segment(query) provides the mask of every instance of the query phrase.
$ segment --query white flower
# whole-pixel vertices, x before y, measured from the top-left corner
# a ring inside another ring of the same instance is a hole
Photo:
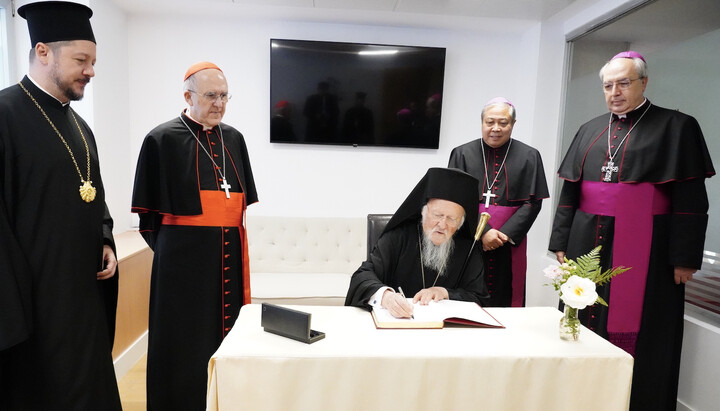
[[[543,270],[544,276],[552,280],[554,280],[559,277],[563,275],[564,271],[558,266],[551,265],[549,266]]]
[[[573,308],[582,309],[596,302],[598,295],[595,288],[595,284],[592,280],[573,275],[560,287],[561,295],[563,302]]]

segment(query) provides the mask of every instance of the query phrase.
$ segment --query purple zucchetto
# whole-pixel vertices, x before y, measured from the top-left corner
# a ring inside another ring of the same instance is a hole
[[[497,97],[488,101],[484,106],[485,107],[495,104],[500,103],[504,103],[514,108],[514,105],[507,99],[503,97]]]
[[[630,59],[634,58],[638,58],[645,62],[645,60],[643,56],[639,53],[635,51],[625,51],[615,55],[615,56],[611,58],[611,61],[620,58],[630,58]]]

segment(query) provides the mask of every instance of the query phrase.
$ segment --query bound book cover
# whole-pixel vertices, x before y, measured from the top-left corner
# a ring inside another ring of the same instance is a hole
[[[473,302],[450,300],[442,300],[437,302],[432,302],[427,305],[414,304],[413,318],[394,318],[388,310],[378,306],[373,308],[372,315],[376,328],[383,329],[441,328],[447,323],[490,328],[506,328],[479,305]]]

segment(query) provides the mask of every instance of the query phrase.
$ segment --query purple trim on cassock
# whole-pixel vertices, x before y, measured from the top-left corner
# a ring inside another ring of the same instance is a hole
[[[623,184],[583,181],[581,185],[580,210],[587,213],[615,217],[615,229],[612,266],[632,267],[631,270],[612,279],[610,287],[610,302],[607,327],[609,340],[633,356],[641,320],[651,247],[654,215],[666,214],[670,213],[670,201],[668,196],[655,185],[650,183],[630,184]]]
[[[511,247],[512,275],[512,288],[511,307],[524,307],[524,297],[527,265],[526,238],[524,238],[516,247]],[[493,227],[502,227],[509,219],[521,206],[510,207],[506,206],[491,205],[486,209],[484,203],[480,203],[479,208],[479,213],[486,212],[490,214]]]

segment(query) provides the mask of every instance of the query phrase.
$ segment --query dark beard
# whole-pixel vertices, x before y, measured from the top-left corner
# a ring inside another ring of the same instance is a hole
[[[422,259],[422,264],[426,267],[433,269],[442,277],[445,273],[449,259],[452,254],[454,247],[454,241],[452,237],[445,242],[439,245],[435,245],[427,234],[423,232]]]
[[[56,64],[51,74],[53,81],[63,95],[71,101],[78,101],[82,99],[85,93],[80,94],[76,93],[71,87],[63,83],[58,74],[59,70],[57,64]]]

